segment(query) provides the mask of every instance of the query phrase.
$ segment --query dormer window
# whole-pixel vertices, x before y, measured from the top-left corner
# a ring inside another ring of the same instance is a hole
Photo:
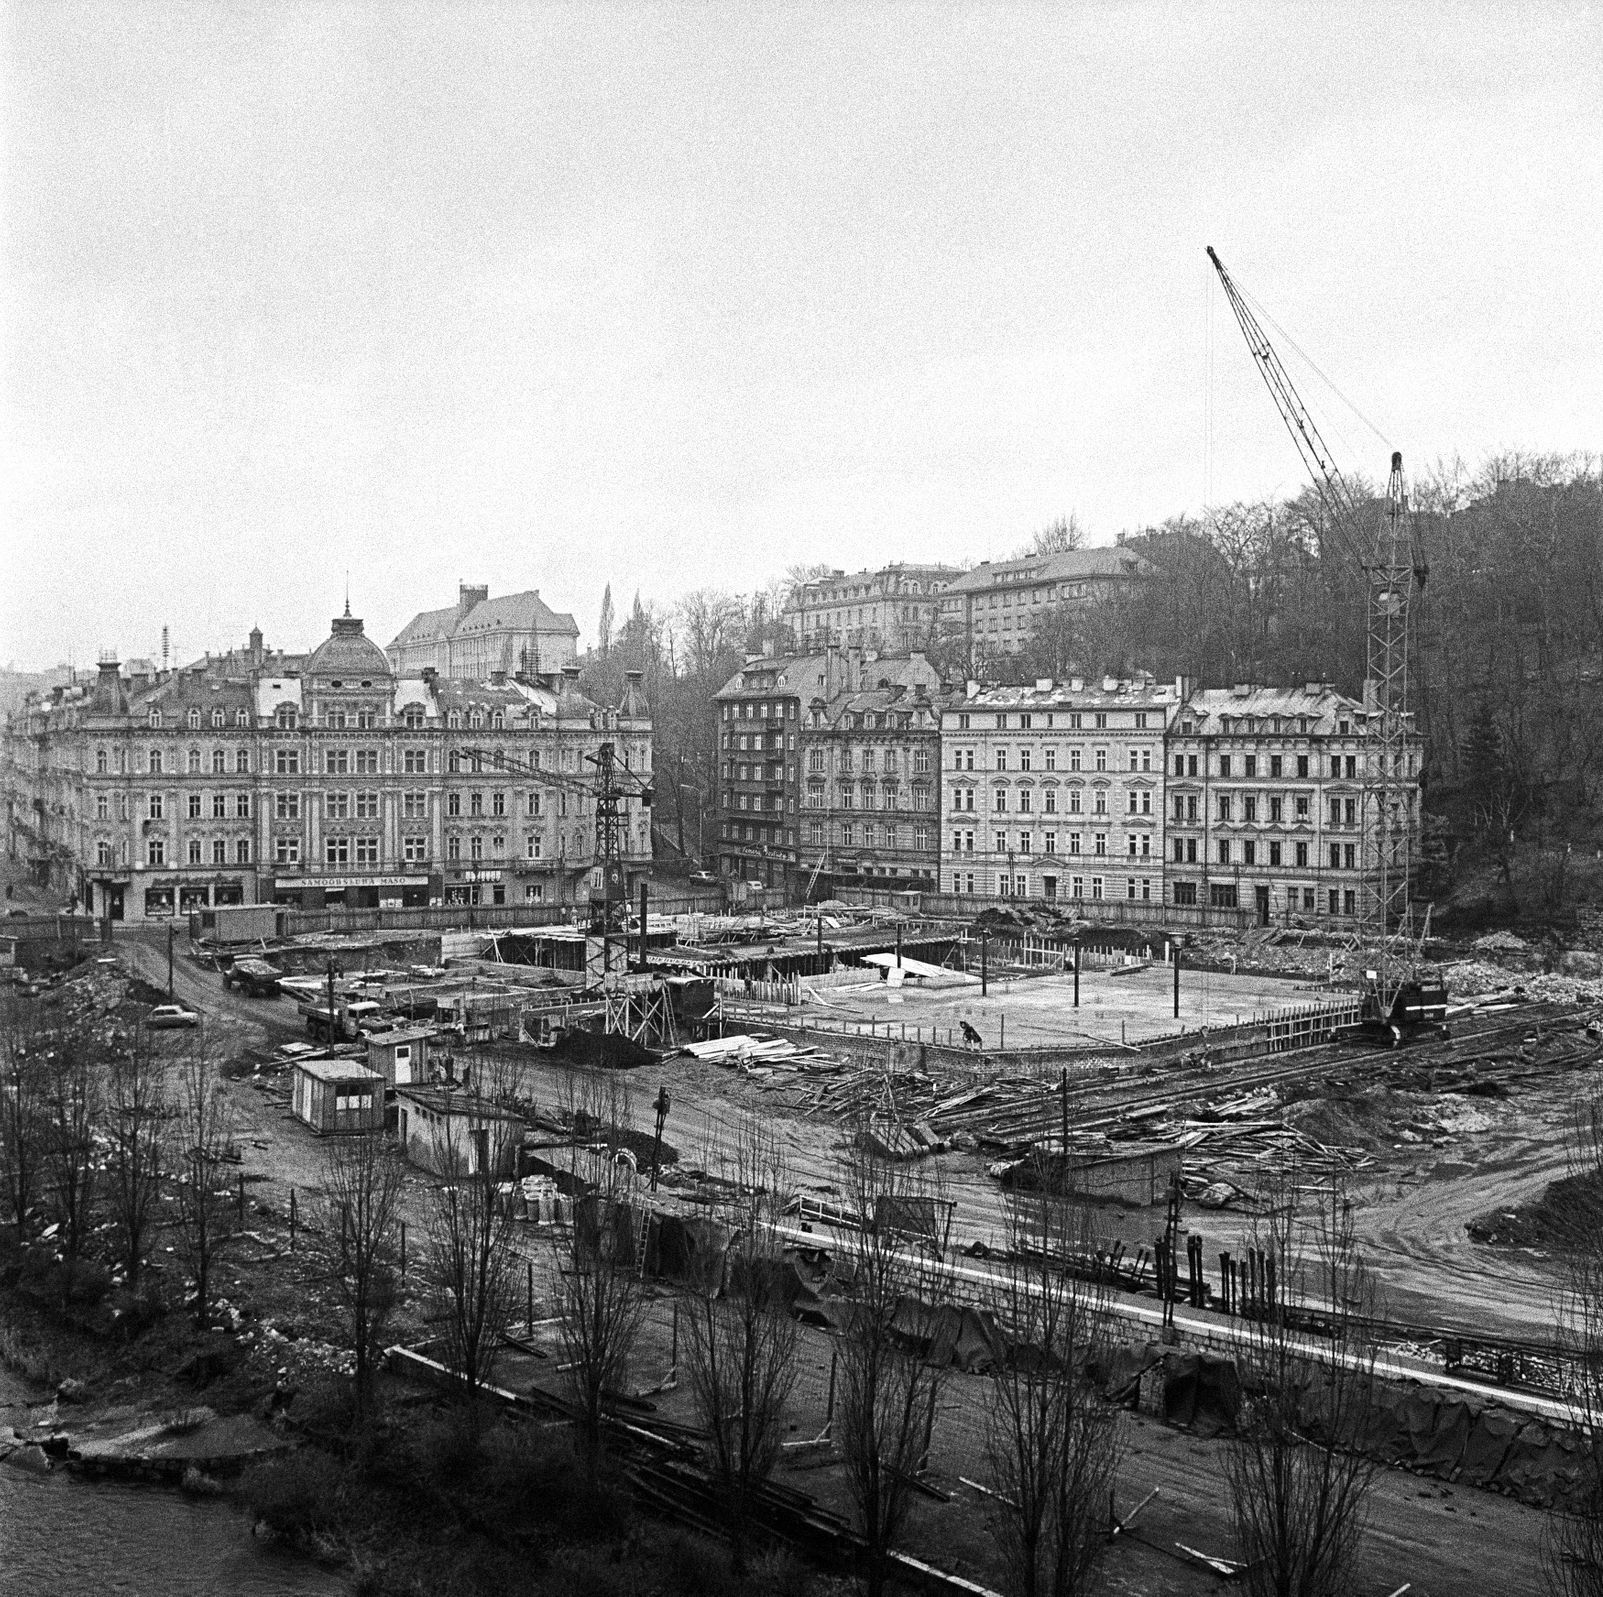
[[[241,729],[245,728],[249,725],[249,721],[247,713],[244,709],[238,709],[235,714],[235,727]]]
[[[211,726],[215,729],[219,729],[223,727],[225,723],[225,719],[224,712],[219,708],[214,708],[211,714]]]
[[[162,713],[159,709],[153,708],[148,712],[148,725],[152,728],[160,728],[163,724],[163,718]]]
[[[448,727],[452,729],[460,729],[461,725],[461,713],[457,710],[453,710],[449,712],[447,720]]]
[[[197,708],[190,708],[187,713],[187,725],[190,730],[199,730],[201,726],[201,711]]]
[[[276,713],[276,726],[281,730],[295,730],[298,725],[298,711],[296,707],[289,705],[280,705]]]
[[[418,730],[423,728],[425,723],[425,714],[421,707],[412,704],[405,710],[403,719],[405,727],[411,730]]]
[[[492,713],[491,722],[492,730],[500,731],[505,729],[505,717],[502,711],[498,710]]]

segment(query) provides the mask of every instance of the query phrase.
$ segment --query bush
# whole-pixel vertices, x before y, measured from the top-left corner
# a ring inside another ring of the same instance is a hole
[[[242,1478],[242,1494],[256,1517],[279,1535],[298,1540],[328,1529],[339,1521],[349,1492],[345,1472],[336,1460],[316,1450],[306,1449],[286,1457],[271,1459],[251,1467]]]

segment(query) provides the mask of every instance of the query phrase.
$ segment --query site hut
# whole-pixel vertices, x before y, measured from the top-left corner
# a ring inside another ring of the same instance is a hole
[[[801,732],[804,793],[799,861],[811,900],[834,897],[840,887],[861,885],[890,890],[935,890],[938,859],[939,738],[942,691],[937,672],[920,652],[901,658],[830,646],[825,651],[825,686],[805,704]]]
[[[1191,692],[1175,719],[1168,742],[1168,889],[1170,904],[1252,912],[1259,924],[1302,922],[1350,931],[1363,913],[1366,892],[1373,892],[1376,864],[1372,839],[1366,847],[1364,820],[1365,763],[1373,743],[1364,705],[1322,682],[1287,688],[1246,685]],[[1420,754],[1417,736],[1408,747],[1409,776],[1417,780]],[[1418,809],[1417,786],[1409,801]]]
[[[434,1027],[414,1026],[367,1034],[368,1067],[375,1073],[382,1076],[390,1089],[429,1081],[430,1045],[435,1035]]]
[[[396,1089],[398,1139],[408,1161],[435,1174],[491,1175],[499,1179],[511,1179],[525,1128],[523,1116],[464,1091],[414,1085]]]
[[[383,1133],[385,1119],[384,1076],[349,1059],[316,1058],[295,1060],[292,1101],[294,1115],[319,1135]]]
[[[1013,899],[1123,900],[1160,908],[1163,900],[1164,736],[1184,697],[1185,683],[1107,677],[1096,681],[1038,679],[1033,686],[986,687],[970,682],[961,701],[942,710],[941,735],[944,792],[941,834],[941,885],[952,893]]]

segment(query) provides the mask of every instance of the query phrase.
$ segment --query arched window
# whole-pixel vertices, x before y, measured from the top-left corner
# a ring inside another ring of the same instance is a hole
[[[226,755],[224,750],[220,748],[215,748],[212,755],[212,774],[226,774]]]
[[[453,710],[448,713],[448,727],[452,729],[459,729],[462,723],[460,711]]]
[[[213,729],[221,729],[225,723],[224,711],[220,708],[214,708],[211,714],[211,719],[210,723]]]
[[[200,774],[202,770],[202,759],[201,752],[197,747],[192,747],[188,750],[187,761],[187,766],[190,774]]]
[[[500,731],[504,730],[505,724],[504,712],[497,710],[492,714],[491,723],[492,730]]]
[[[237,709],[235,715],[235,727],[241,729],[245,728],[249,725],[249,721],[247,713],[244,709]]]
[[[422,708],[411,704],[404,713],[404,724],[408,729],[415,730],[423,729],[425,722],[425,715]]]
[[[278,728],[286,730],[295,730],[298,724],[298,712],[295,706],[289,705],[280,705],[276,714],[276,723]]]
[[[201,713],[199,709],[193,707],[188,710],[186,718],[188,729],[193,730],[199,730],[201,726]]]
[[[148,755],[148,770],[150,774],[162,774],[163,768],[163,754],[159,748],[151,748]]]
[[[247,773],[250,769],[250,757],[248,749],[240,746],[236,751],[236,761],[235,768],[237,773]]]
[[[108,751],[103,747],[96,750],[96,774],[107,774],[109,766]]]
[[[476,708],[469,713],[469,728],[475,730],[482,729],[483,723],[483,717],[481,712]]]
[[[157,708],[151,708],[148,713],[148,725],[153,728],[160,728],[163,724],[162,712]]]

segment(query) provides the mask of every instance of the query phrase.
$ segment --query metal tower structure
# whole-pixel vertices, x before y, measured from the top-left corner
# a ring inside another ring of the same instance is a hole
[[[1359,531],[1357,504],[1315,422],[1254,313],[1211,245],[1207,252],[1252,355],[1326,511],[1328,523],[1344,554],[1365,572],[1367,591],[1367,634],[1365,702],[1371,745],[1366,767],[1363,806],[1363,841],[1373,880],[1363,897],[1363,934],[1380,1018],[1391,1016],[1403,987],[1414,977],[1410,897],[1419,826],[1409,735],[1412,728],[1409,685],[1413,607],[1429,573],[1408,506],[1400,453],[1392,452],[1386,505],[1374,537],[1365,540]]]

